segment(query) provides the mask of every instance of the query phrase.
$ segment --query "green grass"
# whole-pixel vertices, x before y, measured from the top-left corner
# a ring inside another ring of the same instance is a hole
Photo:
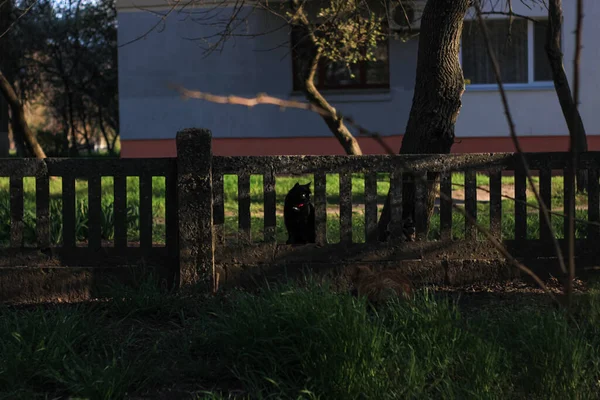
[[[327,174],[327,233],[328,241],[334,243],[339,241],[340,234],[339,213],[339,177],[335,174]],[[153,177],[153,239],[155,243],[165,243],[165,180],[161,177]],[[237,176],[225,175],[224,182],[225,233],[229,237],[235,237],[238,227]],[[251,233],[254,241],[263,240],[263,179],[261,175],[252,175],[250,191],[251,201]],[[364,177],[360,174],[353,174],[352,181],[353,217],[353,241],[364,242]],[[128,240],[134,242],[139,240],[139,178],[127,177],[127,224]],[[111,242],[114,234],[113,191],[113,177],[102,177],[102,239]],[[277,241],[283,244],[287,238],[282,216],[284,196],[295,183],[313,181],[312,176],[295,177],[277,177],[276,184],[277,216]],[[35,178],[24,178],[24,205],[25,241],[28,245],[35,243]],[[76,237],[78,242],[84,242],[88,236],[87,180],[76,180]],[[62,237],[61,206],[61,178],[50,182],[51,202],[50,207],[51,229],[51,239],[53,243],[60,243]],[[0,178],[0,245],[7,246],[10,235],[10,204],[8,188],[8,178]],[[503,198],[502,203],[503,212],[502,233],[504,239],[514,238],[514,201]],[[563,202],[563,177],[553,177],[552,182],[551,208],[560,212]],[[533,208],[528,208],[528,224],[527,233],[529,238],[539,238],[539,212]],[[389,178],[387,174],[379,174],[377,188],[378,208],[380,212],[389,188]],[[464,217],[454,209],[453,214],[453,237],[457,239],[464,237]],[[489,227],[489,202],[478,201],[478,222]],[[435,240],[440,237],[439,214],[432,217],[429,239]],[[558,237],[564,237],[562,217],[553,215],[552,221]],[[464,174],[454,173],[451,178],[455,189],[462,189]],[[477,174],[477,186],[489,186],[489,178],[485,175]],[[579,222],[577,232],[578,237],[585,237],[585,224]],[[577,205],[587,205],[587,195],[577,195]],[[577,212],[578,219],[587,220],[587,210],[582,209]],[[527,202],[535,207],[536,203],[532,194],[528,192]],[[514,177],[503,177],[503,185],[514,183]]]
[[[595,399],[600,388],[600,293],[596,289],[578,299],[576,323],[569,323],[560,312],[531,300],[510,306],[499,301],[490,313],[484,309],[466,314],[449,298],[420,289],[413,304],[393,302],[376,312],[370,311],[363,301],[307,280],[304,284],[287,284],[271,287],[255,294],[236,291],[217,297],[162,295],[149,284],[135,290],[114,286],[115,300],[106,303],[26,309],[0,307],[0,398],[13,399],[53,398],[60,396],[100,399],[116,399],[155,392],[161,388],[182,388],[206,391],[199,398],[227,398],[226,390],[237,390],[247,398],[353,399],[442,398],[465,399]]]

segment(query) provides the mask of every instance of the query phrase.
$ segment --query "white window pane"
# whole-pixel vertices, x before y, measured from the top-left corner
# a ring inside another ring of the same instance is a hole
[[[496,59],[499,64],[503,83],[528,83],[528,55],[527,32],[527,20],[514,20],[511,26],[508,20],[501,20],[487,20],[486,25],[488,29],[490,40]],[[462,64],[465,79],[472,84],[485,84],[496,83],[493,67],[488,55],[485,43],[477,21],[465,21],[462,38]]]

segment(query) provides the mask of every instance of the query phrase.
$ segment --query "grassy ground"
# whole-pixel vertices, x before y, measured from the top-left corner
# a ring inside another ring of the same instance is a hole
[[[576,321],[571,322],[536,295],[519,302],[498,301],[487,307],[468,308],[439,293],[421,290],[412,304],[393,302],[374,313],[363,302],[346,294],[334,292],[309,280],[303,284],[291,284],[268,288],[259,293],[232,292],[209,298],[199,295],[161,295],[147,282],[136,290],[113,286],[114,301],[87,304],[29,308],[0,308],[0,399],[56,398],[62,396],[96,399],[147,398],[184,398],[212,399],[239,398],[355,399],[561,399],[565,398],[596,399],[600,390],[600,292],[596,289],[578,296]]]
[[[335,175],[327,175],[327,235],[330,242],[339,242],[339,177]],[[164,178],[156,177],[153,180],[153,236],[156,243],[164,243],[165,227],[165,193]],[[364,178],[356,173],[352,180],[353,206],[353,241],[364,242]],[[252,238],[257,241],[262,240],[263,214],[263,201],[262,176],[255,175],[251,176],[251,188]],[[139,178],[129,177],[127,181],[128,235],[131,241],[139,240]],[[237,230],[237,176],[227,175],[224,180],[225,200],[225,234],[234,235]],[[103,177],[102,182],[102,233],[103,239],[109,241],[113,240],[113,177]],[[276,182],[277,202],[277,238],[279,242],[285,242],[286,236],[283,220],[283,200],[287,191],[298,181],[303,182],[312,181],[311,175],[301,177],[278,177]],[[24,178],[25,237],[26,243],[35,243],[35,178]],[[61,212],[61,179],[51,180],[51,238],[54,243],[60,243],[62,233]],[[76,183],[76,197],[77,211],[76,234],[78,241],[85,241],[87,237],[87,182],[79,179]],[[0,178],[0,243],[4,245],[8,244],[10,229],[10,204],[7,178]],[[505,239],[514,238],[514,202],[505,198],[502,202],[503,213],[502,232]],[[484,190],[478,190],[478,221],[489,227],[489,194]],[[563,184],[562,177],[555,177],[552,181],[552,209],[558,212],[562,212],[563,196]],[[539,238],[539,220],[538,211],[531,206],[528,210],[528,238]],[[453,196],[459,204],[464,198],[463,186],[465,176],[453,173]],[[380,174],[378,181],[378,205],[380,211],[389,187],[389,177],[385,174]],[[464,237],[464,219],[460,213],[453,211],[453,237],[458,238]],[[578,212],[576,217],[587,221],[587,195],[577,195]],[[514,198],[514,177],[503,177],[503,193]],[[430,238],[435,239],[439,237],[439,213],[433,216]],[[553,224],[559,238],[563,236],[563,219],[559,216],[552,216]],[[477,186],[489,189],[489,178],[484,175],[477,175]],[[585,237],[584,224],[578,224],[578,237]],[[536,205],[534,195],[528,191],[528,204]]]

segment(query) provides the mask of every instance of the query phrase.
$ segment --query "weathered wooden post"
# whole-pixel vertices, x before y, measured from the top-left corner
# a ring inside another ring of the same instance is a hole
[[[186,129],[177,133],[176,137],[178,178],[177,177],[178,195],[179,239],[179,287],[197,283],[203,285],[210,291],[214,290],[215,286],[214,253],[214,242],[212,225],[213,215],[212,174],[212,150],[211,143],[212,135],[209,129]]]

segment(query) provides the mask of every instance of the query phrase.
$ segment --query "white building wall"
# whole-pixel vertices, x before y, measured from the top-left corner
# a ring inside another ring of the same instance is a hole
[[[144,38],[119,48],[119,86],[121,131],[122,139],[172,139],[178,130],[191,126],[210,128],[215,137],[277,137],[330,136],[329,132],[320,117],[305,111],[295,110],[280,111],[277,107],[258,106],[251,110],[241,106],[216,104],[195,100],[184,101],[167,85],[171,83],[215,94],[253,96],[261,92],[284,98],[303,99],[292,91],[292,77],[289,47],[280,45],[287,41],[288,29],[280,29],[271,34],[250,38],[235,38],[226,43],[223,50],[204,58],[198,43],[187,39],[208,34],[211,28],[193,22],[190,16],[173,10],[158,28],[146,33],[161,19],[156,13],[167,13],[169,6],[160,6],[162,0],[119,0],[118,5],[119,45],[140,37]],[[390,44],[390,90],[335,93],[325,93],[335,107],[367,128],[385,135],[403,134],[412,100],[416,63],[417,41],[405,43],[392,40]],[[552,85],[539,88],[520,87],[507,89],[510,107],[519,135],[564,135],[568,132]],[[600,2],[588,1],[585,5],[585,12],[581,66],[580,108],[588,134],[600,133],[600,116],[597,93],[600,85],[600,47],[597,43],[600,27],[594,23],[600,16]],[[508,129],[498,89],[483,90],[468,86],[463,97],[463,106],[457,124],[456,137],[491,136],[508,136]],[[566,73],[572,80],[572,62],[574,51],[575,0],[565,0],[564,52]],[[266,32],[282,24],[271,16],[254,12],[246,29],[248,33]],[[539,8],[528,9],[519,2],[513,1],[515,12],[531,16],[546,16],[546,11]]]

